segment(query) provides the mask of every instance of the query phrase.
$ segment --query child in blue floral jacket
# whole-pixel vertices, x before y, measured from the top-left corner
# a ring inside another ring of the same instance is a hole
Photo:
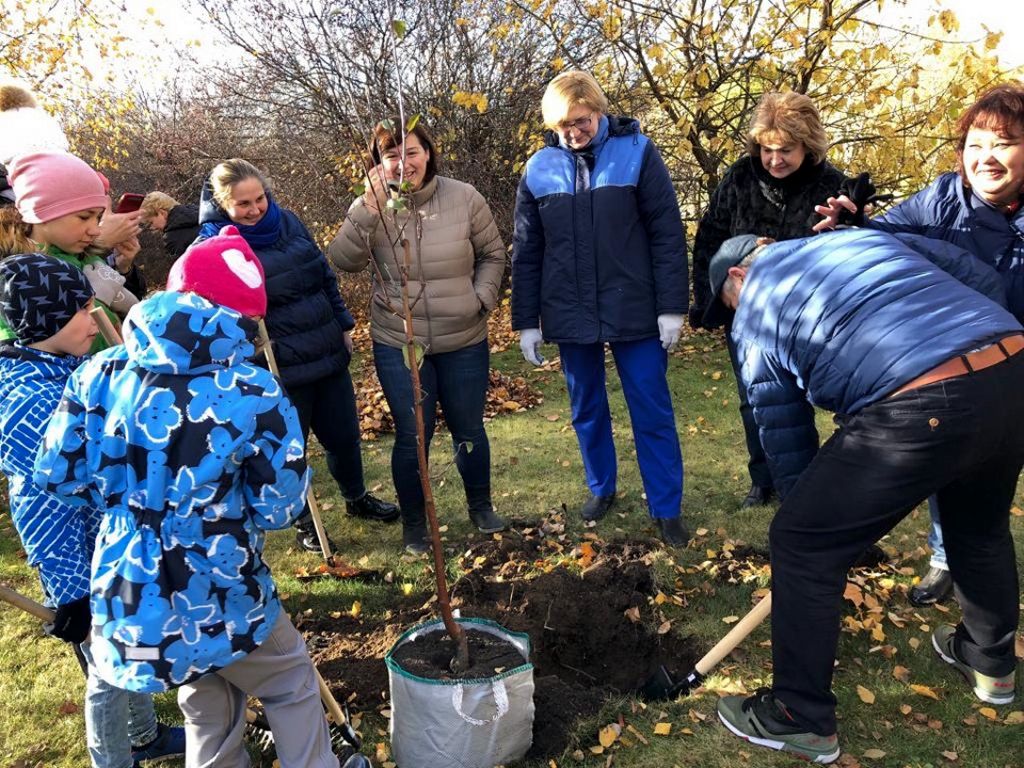
[[[57,611],[49,633],[72,644],[87,676],[85,711],[87,743],[93,768],[129,768],[144,759],[178,756],[184,752],[184,729],[158,724],[150,695],[123,691],[102,680],[87,660],[91,648],[83,644],[88,639],[90,622],[90,564],[101,514],[94,505],[71,506],[33,483],[33,463],[48,423],[59,405],[66,382],[90,348],[98,330],[88,311],[95,301],[92,287],[78,268],[51,255],[28,253],[11,256],[0,263],[0,314],[14,334],[15,343],[0,347],[0,468],[9,480],[11,515],[26,552],[28,563],[37,568],[48,603]],[[70,226],[88,227],[73,213]]]
[[[282,767],[336,768],[312,663],[302,639],[282,609],[269,569],[262,556],[265,531],[288,527],[302,512],[309,479],[298,415],[271,373],[251,363],[257,318],[267,311],[261,264],[232,226],[219,235],[191,248],[173,265],[167,288],[131,309],[125,321],[125,344],[99,354],[74,372],[36,464],[36,481],[70,501],[98,506],[104,512],[94,561],[92,643],[97,667],[104,678],[131,691],[157,691],[177,687],[188,739],[186,766],[249,765],[242,742],[246,694],[262,699]]]

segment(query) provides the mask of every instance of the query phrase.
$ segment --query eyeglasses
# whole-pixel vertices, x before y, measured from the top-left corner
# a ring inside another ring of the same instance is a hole
[[[576,119],[576,120],[558,123],[556,126],[560,133],[567,134],[570,130],[585,131],[589,129],[593,118],[593,111],[589,116]]]

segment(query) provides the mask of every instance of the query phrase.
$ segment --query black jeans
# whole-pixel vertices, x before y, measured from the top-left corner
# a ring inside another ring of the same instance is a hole
[[[742,380],[740,364],[737,358],[737,351],[730,332],[731,328],[727,325],[725,334],[731,364],[736,378],[739,401],[739,408],[743,426],[748,456],[748,469],[753,485],[764,488],[774,488],[774,484],[764,451],[760,441],[759,430],[755,421],[752,408],[749,403],[746,388]]]
[[[337,373],[303,385],[288,387],[286,392],[297,410],[304,437],[312,430],[324,448],[328,470],[337,482],[344,498],[351,501],[360,498],[366,493],[363,474],[360,433],[353,386],[349,372],[347,368]]]
[[[939,382],[872,404],[853,416],[835,418],[841,428],[823,446],[787,496],[771,525],[773,690],[805,727],[822,736],[836,733],[835,704],[831,685],[847,571],[861,552],[888,532],[921,501],[937,492],[950,567],[963,617],[956,633],[956,652],[981,673],[1000,677],[1015,670],[1014,635],[1019,617],[1019,592],[1014,548],[1009,528],[1009,512],[1024,456],[1024,353],[972,374]]]

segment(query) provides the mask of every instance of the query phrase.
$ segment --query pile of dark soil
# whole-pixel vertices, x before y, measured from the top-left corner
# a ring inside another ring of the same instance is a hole
[[[575,547],[562,536],[545,536],[541,529],[531,528],[475,543],[461,557],[466,573],[452,585],[452,603],[464,617],[488,618],[530,637],[535,675],[535,731],[531,758],[559,756],[571,744],[575,725],[598,712],[609,696],[636,691],[662,663],[678,676],[686,675],[699,655],[691,642],[674,631],[658,633],[658,609],[651,599],[658,593],[651,564],[652,543],[588,543]],[[403,632],[418,622],[432,617],[420,606],[394,610],[389,621],[377,624],[345,615],[338,619],[304,619],[300,628],[310,636],[314,658],[339,700],[349,700],[356,709],[378,708],[387,698],[387,672],[382,658]],[[422,665],[411,671],[423,677],[444,675],[453,653],[450,642],[418,657],[416,664],[433,664],[441,671],[429,676]],[[435,632],[426,637],[447,637]],[[402,659],[403,668],[414,662]]]

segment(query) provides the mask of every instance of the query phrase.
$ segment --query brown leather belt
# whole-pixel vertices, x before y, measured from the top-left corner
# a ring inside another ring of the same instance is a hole
[[[1001,339],[977,351],[952,358],[908,382],[892,393],[887,397],[892,397],[937,382],[969,374],[995,365],[1011,357],[1024,350],[1024,334],[1018,333]]]

